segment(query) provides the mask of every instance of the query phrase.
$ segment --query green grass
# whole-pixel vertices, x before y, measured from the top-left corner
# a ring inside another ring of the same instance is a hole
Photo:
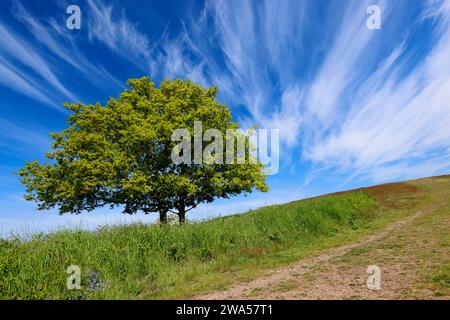
[[[224,274],[238,273],[245,278],[246,271],[254,274],[254,266],[261,270],[274,264],[273,259],[280,263],[290,261],[326,239],[340,233],[359,229],[375,217],[378,207],[375,200],[363,191],[349,194],[315,199],[283,205],[266,207],[245,214],[216,219],[201,223],[190,223],[183,226],[161,226],[135,225],[106,228],[96,232],[80,231],[62,231],[46,236],[37,235],[31,240],[4,240],[0,242],[0,298],[7,299],[146,298],[163,298],[184,296],[225,285],[231,281]],[[67,269],[71,264],[80,266],[82,274],[82,290],[70,290],[66,289]],[[89,281],[95,277],[100,283],[100,289],[90,288]]]
[[[434,274],[431,280],[437,284],[438,288],[443,289],[450,289],[450,261],[449,261],[444,264],[441,267],[435,275]]]
[[[36,235],[32,240],[0,240],[0,299],[152,299],[187,298],[214,290],[221,290],[238,281],[247,281],[259,275],[267,269],[286,264],[328,248],[352,241],[412,212],[414,206],[407,206],[407,209],[391,208],[390,200],[397,189],[386,192],[377,189],[372,192],[365,190],[338,194],[280,205],[266,207],[243,214],[215,219],[200,223],[188,223],[183,226],[133,225],[103,228],[95,232],[77,230],[57,232],[46,236]],[[66,286],[67,277],[66,268],[74,264],[81,268],[82,286],[81,290],[68,290]],[[411,190],[405,189],[408,193],[404,196],[411,197]]]

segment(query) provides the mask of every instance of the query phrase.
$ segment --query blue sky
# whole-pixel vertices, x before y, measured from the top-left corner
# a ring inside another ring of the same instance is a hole
[[[190,78],[199,83],[219,86],[219,99],[229,106],[235,119],[244,127],[256,124],[263,128],[280,130],[280,171],[267,179],[271,190],[268,194],[255,193],[201,207],[190,213],[189,218],[202,218],[243,211],[267,204],[285,202],[315,195],[380,183],[450,173],[450,0],[409,1],[344,0],[194,1],[112,1],[99,0],[77,1],[26,1],[2,0],[0,6],[0,235],[27,231],[49,231],[61,226],[80,226],[92,228],[105,223],[137,221],[151,221],[155,218],[142,215],[128,217],[106,208],[77,216],[58,216],[56,211],[37,212],[34,205],[23,200],[23,188],[13,172],[32,159],[43,160],[50,143],[48,132],[63,130],[68,114],[61,105],[65,102],[103,103],[123,90],[127,79],[149,74],[156,83],[166,78]],[[73,3],[81,8],[81,30],[68,30],[66,8]],[[370,30],[366,27],[367,7],[374,4],[381,9],[381,30]]]

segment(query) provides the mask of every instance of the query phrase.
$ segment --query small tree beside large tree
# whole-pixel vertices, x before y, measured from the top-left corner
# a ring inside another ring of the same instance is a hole
[[[158,89],[148,77],[128,80],[131,90],[126,90],[117,98],[112,98],[104,105],[65,104],[73,113],[68,119],[69,127],[59,133],[52,133],[52,151],[46,153],[47,163],[30,162],[20,171],[21,181],[26,187],[25,199],[36,202],[40,210],[58,208],[60,213],[79,213],[105,206],[115,207],[120,206],[126,214],[159,212],[160,222],[166,223],[168,211],[178,214],[180,223],[184,223],[186,213],[201,203],[209,203],[218,198],[228,198],[234,195],[251,192],[255,189],[262,191],[268,191],[262,164],[253,158],[251,153],[246,154],[243,161],[226,162],[174,163],[172,155],[179,142],[173,140],[173,132],[178,129],[188,129],[194,139],[194,122],[201,121],[203,132],[209,129],[217,129],[225,135],[227,130],[242,135],[237,124],[233,122],[228,108],[216,100],[217,87],[204,88],[188,80],[162,81]],[[250,146],[249,137],[244,135],[245,145]],[[202,149],[207,146],[208,142],[202,141]],[[189,149],[193,159],[195,151]],[[239,155],[234,151],[234,158]]]

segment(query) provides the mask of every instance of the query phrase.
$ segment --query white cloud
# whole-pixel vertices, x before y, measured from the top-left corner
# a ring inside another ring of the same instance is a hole
[[[105,5],[102,1],[96,0],[88,0],[89,10],[89,14],[88,31],[90,40],[102,43],[116,53],[121,55],[145,70],[149,69],[151,62],[151,55],[152,47],[146,35],[138,30],[137,26],[128,20],[123,11],[119,18],[114,17],[113,5]]]
[[[56,76],[47,62],[46,62],[32,45],[24,41],[18,36],[4,26],[0,24],[0,37],[2,40],[2,45],[0,48],[0,53],[3,59],[10,61],[11,64],[15,63],[19,63],[35,72],[61,93],[64,96],[74,101],[78,100],[75,95],[62,84]]]
[[[88,80],[95,84],[99,84],[99,78],[105,80],[100,87],[104,87],[105,81],[108,81],[117,86],[123,86],[123,83],[117,79],[101,66],[90,61],[78,47],[77,38],[72,32],[66,28],[64,23],[57,23],[54,19],[50,19],[45,23],[29,13],[18,1],[13,8],[13,14],[19,21],[23,22],[30,32],[40,44],[45,46],[53,55],[82,73]]]
[[[440,16],[442,24],[436,27],[435,34],[438,40],[434,47],[426,56],[408,75],[400,76],[403,65],[399,63],[393,66],[403,51],[403,45],[395,49],[378,71],[358,88],[363,94],[354,94],[357,98],[351,104],[343,122],[329,134],[320,136],[307,150],[307,156],[311,161],[330,165],[367,176],[377,181],[382,181],[382,178],[405,177],[414,169],[414,177],[419,172],[425,175],[435,174],[449,169],[448,158],[432,157],[432,154],[450,150],[450,76],[450,70],[444,66],[450,65],[450,31],[448,27],[448,18],[450,11],[442,11]]]
[[[3,59],[0,56],[0,83],[5,86],[17,92],[42,102],[48,105],[52,105],[52,102],[44,95],[36,84],[29,80],[22,77],[20,72],[10,65]]]
[[[305,11],[305,5],[297,1],[286,1],[278,3],[267,1],[260,4],[260,9],[256,11],[251,2],[237,2],[216,1],[207,3],[202,13],[188,21],[182,22],[184,28],[176,38],[163,34],[153,47],[153,58],[151,69],[154,75],[158,75],[164,78],[190,78],[204,85],[218,85],[221,98],[227,103],[243,105],[249,115],[238,119],[245,127],[255,124],[268,129],[280,129],[282,142],[290,146],[296,144],[300,123],[299,107],[301,102],[293,100],[302,98],[303,94],[299,85],[294,83],[295,78],[293,72],[300,61],[288,53],[302,46],[297,37],[301,34],[301,24],[298,19]],[[280,95],[274,94],[273,80],[269,74],[269,69],[277,76]],[[224,57],[224,62],[216,60],[218,54]],[[276,19],[273,12],[277,12],[280,16]],[[297,15],[291,15],[295,9]]]

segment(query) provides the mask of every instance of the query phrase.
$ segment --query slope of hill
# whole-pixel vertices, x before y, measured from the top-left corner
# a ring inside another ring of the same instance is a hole
[[[450,289],[450,227],[450,175],[349,191],[286,204],[266,207],[243,214],[180,227],[136,225],[107,228],[95,232],[79,231],[62,231],[47,236],[37,235],[31,241],[5,240],[0,241],[0,299],[78,299],[101,298],[130,299],[186,298],[428,298],[449,297]],[[382,271],[382,290],[370,292],[365,285],[367,265],[378,265]],[[67,289],[67,268],[72,265],[79,266],[81,271],[81,289]]]

